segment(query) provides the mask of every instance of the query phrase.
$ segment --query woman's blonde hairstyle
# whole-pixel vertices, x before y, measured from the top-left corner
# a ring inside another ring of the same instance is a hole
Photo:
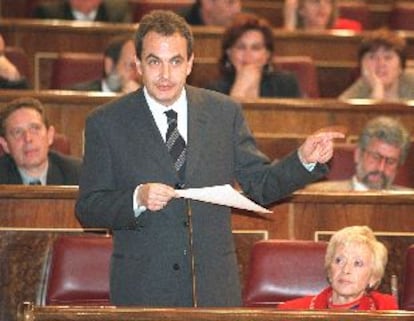
[[[330,277],[330,273],[331,265],[335,258],[336,249],[340,246],[346,246],[353,244],[366,245],[370,250],[372,254],[372,276],[373,284],[368,285],[369,291],[378,287],[384,274],[384,273],[388,258],[388,252],[385,246],[377,240],[372,230],[367,226],[350,226],[337,231],[330,239],[325,257],[325,268],[329,281]]]

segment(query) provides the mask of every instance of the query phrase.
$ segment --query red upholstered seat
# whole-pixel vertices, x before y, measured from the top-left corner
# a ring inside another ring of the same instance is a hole
[[[396,1],[390,12],[389,17],[389,28],[396,30],[414,30],[414,18],[413,20],[414,12],[414,3],[411,1]]]
[[[353,21],[359,23],[363,29],[369,29],[370,25],[370,13],[368,4],[364,1],[339,1],[338,4],[339,17],[343,19],[344,18],[350,21]]]
[[[52,250],[45,297],[45,301],[46,305],[110,305],[109,296],[109,271],[110,259],[112,251],[112,238],[104,236],[98,235],[78,236],[80,235],[64,235],[57,238],[54,243]]]
[[[101,78],[103,73],[103,54],[95,53],[63,52],[65,53],[60,53],[53,65],[50,85],[51,89],[67,89],[75,84],[89,81]]]
[[[401,309],[414,311],[414,245],[411,245],[407,251],[406,257],[405,272],[405,276],[403,280],[403,293],[401,303]]]
[[[252,250],[249,268],[243,295],[243,302],[244,306],[252,306],[275,307],[282,302],[292,299],[308,295],[312,295],[317,293],[328,285],[326,279],[326,274],[324,270],[324,259],[327,243],[301,240],[267,240],[258,242],[255,244]]]
[[[300,87],[302,91],[307,97],[312,98],[318,98],[320,93],[319,89],[318,82],[316,67],[314,61],[311,57],[307,56],[276,56],[272,58],[275,66],[283,70],[289,71],[295,74],[299,83]]]
[[[133,13],[133,21],[139,22],[142,17],[146,14],[153,10],[157,10],[161,9],[166,10],[171,10],[175,12],[178,12],[194,4],[196,0],[173,0],[175,1],[167,0],[129,0],[130,7]]]

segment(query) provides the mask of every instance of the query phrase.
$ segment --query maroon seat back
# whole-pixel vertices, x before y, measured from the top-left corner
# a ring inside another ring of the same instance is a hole
[[[315,63],[311,57],[307,56],[273,56],[273,62],[278,69],[289,71],[295,74],[297,78],[301,90],[305,95],[306,97],[313,98],[319,98],[320,93],[318,83],[317,73]]]
[[[254,245],[251,254],[249,269],[243,293],[243,306],[250,306],[275,307],[282,302],[299,297],[316,294],[328,285],[326,279],[326,274],[324,268],[324,259],[327,243],[301,240],[268,240],[258,242]]]
[[[64,52],[66,53],[60,53],[53,65],[52,70],[50,86],[50,89],[67,89],[76,84],[102,78],[103,72],[103,54],[95,53]]]
[[[109,273],[110,259],[112,251],[112,238],[99,235],[80,236],[78,235],[64,235],[57,238],[53,245],[50,262],[45,299],[46,305],[110,305],[109,296]]]
[[[182,10],[191,6],[195,3],[195,0],[173,0],[175,1],[167,0],[129,0],[129,4],[131,9],[134,22],[139,22],[143,16],[153,10],[157,10],[161,9],[166,10],[170,10],[178,13]]]
[[[414,311],[414,245],[411,245],[407,250],[406,258],[405,271],[405,275],[403,285],[403,293],[401,303],[401,309]]]
[[[390,12],[389,17],[389,28],[396,30],[414,30],[414,3],[411,1],[396,1]]]
[[[338,4],[339,17],[348,19],[356,21],[360,23],[363,29],[370,29],[370,10],[368,4],[364,1],[339,1]]]

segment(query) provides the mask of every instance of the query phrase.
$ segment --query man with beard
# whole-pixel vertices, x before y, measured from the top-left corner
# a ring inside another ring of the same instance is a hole
[[[308,185],[305,190],[326,191],[357,191],[380,190],[396,190],[407,189],[407,187],[392,185],[399,168],[405,161],[410,145],[410,135],[405,127],[397,120],[389,117],[381,116],[373,119],[368,122],[359,137],[357,145],[354,154],[355,169],[356,173],[351,179],[338,181],[326,181]]]
[[[92,80],[86,82],[78,83],[70,87],[71,90],[88,91],[96,91],[110,93],[128,93],[137,90],[140,86],[140,81],[139,76],[136,70],[135,61],[135,48],[133,39],[128,36],[119,36],[112,39],[108,44],[104,52],[103,67],[103,73],[101,78]]]

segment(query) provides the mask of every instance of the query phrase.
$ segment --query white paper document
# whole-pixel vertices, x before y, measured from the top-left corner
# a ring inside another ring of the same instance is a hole
[[[244,196],[239,192],[234,189],[231,185],[225,184],[227,185],[214,186],[210,187],[176,190],[177,194],[181,197],[205,202],[237,208],[263,213],[271,213],[273,212],[255,203]]]

